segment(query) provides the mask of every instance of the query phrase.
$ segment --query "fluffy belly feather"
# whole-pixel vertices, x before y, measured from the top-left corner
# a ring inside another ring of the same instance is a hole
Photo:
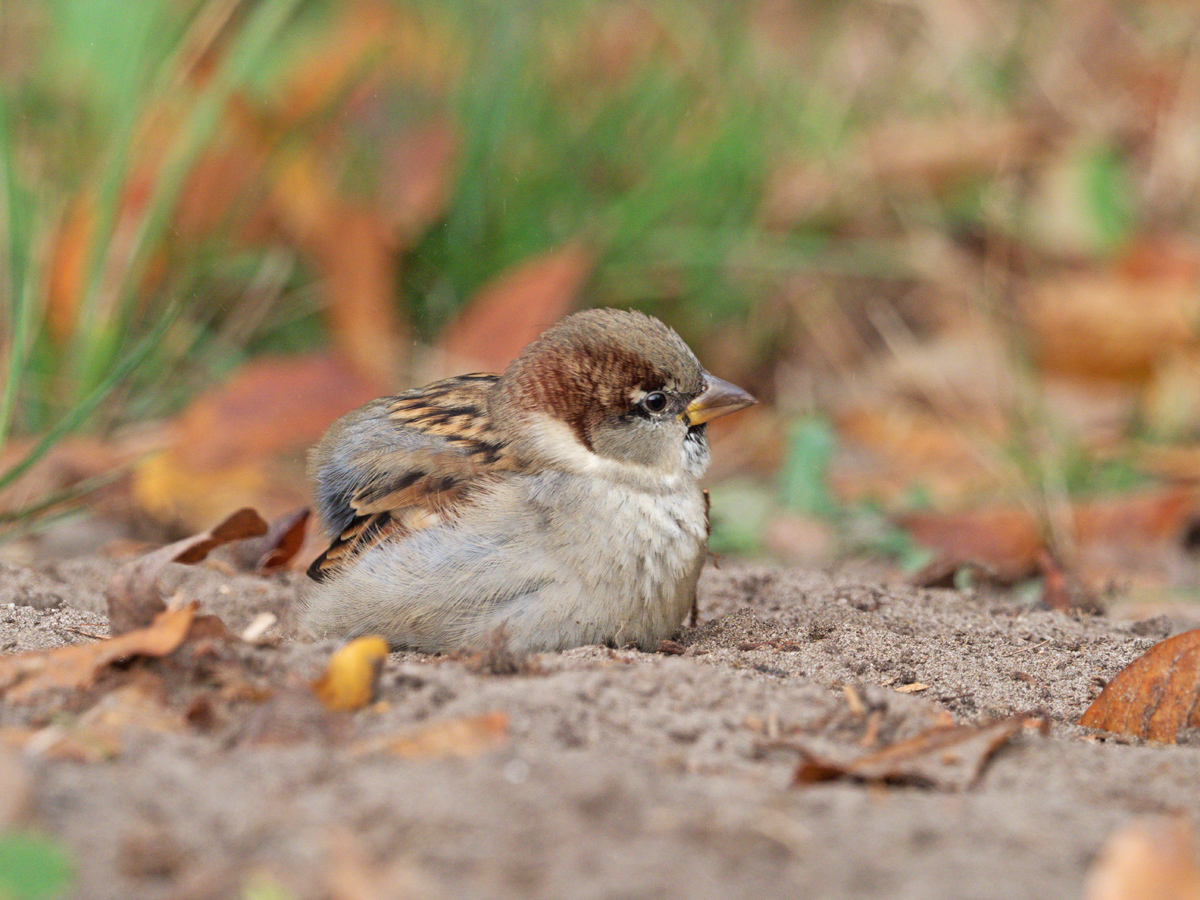
[[[395,646],[434,651],[486,645],[502,627],[513,650],[553,650],[593,643],[633,644],[650,650],[679,627],[692,604],[706,546],[707,524],[702,494],[692,481],[682,490],[651,492],[620,484],[599,484],[587,479],[546,476],[508,482],[481,503],[493,514],[467,517],[460,521],[424,530],[401,541],[380,543],[308,595],[301,615],[302,625],[315,636],[381,634]]]
[[[629,489],[613,491],[605,502],[614,507],[607,517],[608,540],[598,543],[593,536],[562,548],[579,586],[576,591],[565,591],[559,602],[563,604],[563,644],[610,642],[620,645],[632,643],[649,650],[677,630],[694,601],[697,578],[705,555],[707,524],[702,496],[699,492],[663,497]],[[596,527],[582,522],[580,528]],[[572,641],[571,636],[587,638]]]

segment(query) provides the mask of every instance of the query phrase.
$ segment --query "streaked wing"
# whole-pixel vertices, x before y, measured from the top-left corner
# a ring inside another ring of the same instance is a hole
[[[339,534],[309,568],[308,575],[319,582],[379,542],[402,537],[452,518],[480,479],[513,468],[507,445],[491,428],[487,410],[487,392],[497,379],[496,375],[475,374],[448,379],[371,404],[343,419],[334,436],[319,444],[314,460],[323,518]]]

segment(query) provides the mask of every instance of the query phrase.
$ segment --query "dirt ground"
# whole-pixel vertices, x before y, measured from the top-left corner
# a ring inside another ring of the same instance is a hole
[[[47,752],[52,738],[122,694],[111,680],[73,697],[0,707],[0,731],[33,735],[20,751],[0,749],[0,817],[57,837],[75,862],[74,898],[334,897],[489,898],[1004,898],[1081,896],[1086,873],[1106,837],[1135,818],[1200,808],[1200,755],[1194,745],[1163,747],[1102,740],[1073,724],[1106,681],[1158,639],[1195,623],[1161,617],[1136,623],[1034,610],[1003,598],[872,583],[853,576],[754,567],[727,567],[702,577],[702,625],[683,632],[673,654],[590,647],[521,660],[392,654],[382,672],[379,702],[354,713],[326,714],[307,688],[335,647],[281,640],[198,649],[185,659],[145,667],[161,696],[156,716],[125,715],[118,745],[94,756]],[[966,724],[1033,711],[1049,720],[1048,732],[1024,727],[973,777],[947,787],[840,782],[792,785],[802,751],[846,760],[953,719]],[[0,651],[11,653],[91,640],[106,633],[103,592],[114,563],[84,557],[40,570],[0,567]],[[215,566],[170,567],[168,595],[197,599],[238,633],[261,610],[286,617],[299,577],[233,575]],[[125,686],[138,671],[115,671]]]

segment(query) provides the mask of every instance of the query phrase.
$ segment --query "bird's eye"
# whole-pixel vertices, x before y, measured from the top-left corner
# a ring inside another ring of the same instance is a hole
[[[666,408],[668,404],[668,399],[665,393],[659,391],[655,391],[645,395],[641,402],[644,409],[651,413],[655,414],[662,413]]]

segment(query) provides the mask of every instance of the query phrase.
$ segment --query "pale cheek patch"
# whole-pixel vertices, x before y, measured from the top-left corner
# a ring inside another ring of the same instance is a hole
[[[544,414],[536,414],[527,421],[530,449],[567,472],[584,474],[619,483],[637,483],[642,489],[654,492],[675,490],[684,476],[680,473],[662,473],[610,459],[593,452],[581,444],[569,426]],[[707,463],[707,446],[701,472]]]
[[[534,414],[528,421],[528,430],[533,448],[538,454],[558,464],[569,471],[584,473],[596,472],[606,461],[583,445],[576,434],[567,424],[544,414]]]

